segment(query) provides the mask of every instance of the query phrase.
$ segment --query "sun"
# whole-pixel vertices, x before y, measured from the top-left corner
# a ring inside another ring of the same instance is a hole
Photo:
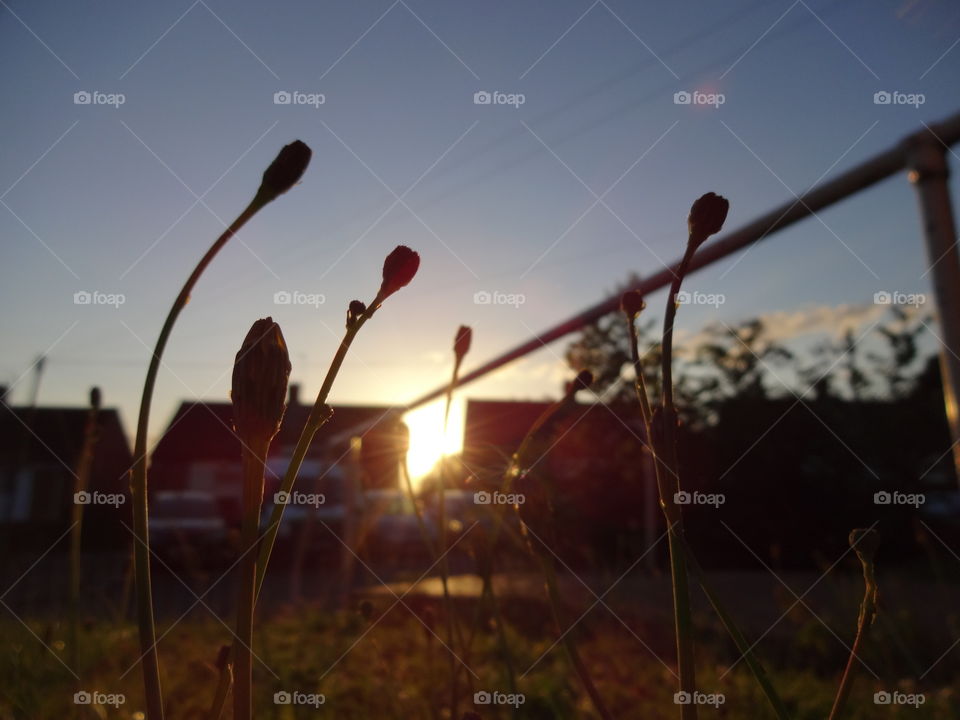
[[[445,401],[438,401],[406,413],[403,418],[410,431],[410,445],[408,455],[409,468],[412,479],[416,482],[423,479],[443,456],[459,453],[462,448],[464,426],[463,403],[454,398],[451,408],[447,433],[443,433],[443,420]]]

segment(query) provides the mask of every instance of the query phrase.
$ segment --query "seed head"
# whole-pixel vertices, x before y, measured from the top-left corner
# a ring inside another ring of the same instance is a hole
[[[646,304],[642,295],[639,291],[632,290],[623,293],[621,297],[621,311],[631,320],[635,319],[645,308]]]
[[[712,192],[703,195],[693,203],[688,218],[689,242],[697,246],[701,244],[710,236],[720,231],[728,214],[729,204],[727,199]]]
[[[462,361],[463,357],[468,353],[471,345],[472,337],[472,329],[468,326],[461,325],[457,331],[455,338],[454,347],[455,356],[458,362]]]
[[[284,413],[288,382],[291,366],[285,341],[279,325],[269,317],[255,321],[235,358],[232,381],[233,424],[241,439],[249,443],[263,441],[269,442],[278,431]]]
[[[287,191],[299,181],[306,169],[310,161],[312,153],[311,149],[299,139],[282,148],[278,155],[264,173],[258,194],[266,204]]]

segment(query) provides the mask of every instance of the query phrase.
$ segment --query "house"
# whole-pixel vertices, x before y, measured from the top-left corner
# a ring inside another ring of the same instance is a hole
[[[16,538],[17,547],[45,547],[69,528],[74,504],[75,478],[84,442],[85,430],[90,412],[89,407],[16,407],[0,403],[0,533],[7,538]],[[87,491],[96,499],[84,509],[84,545],[111,545],[128,534],[122,523],[129,525],[130,510],[128,473],[132,463],[132,456],[117,410],[103,407],[97,414],[97,436]]]
[[[661,521],[649,456],[645,451],[643,424],[636,406],[617,407],[595,404],[577,404],[561,417],[547,445],[532,462],[533,479],[551,482],[556,522],[564,528],[560,547],[555,548],[567,562],[588,564],[599,560],[582,556],[587,549],[597,552],[597,557],[611,558],[630,543],[649,545]],[[532,426],[551,403],[486,400],[467,400],[463,454],[463,464],[478,488],[498,488],[511,457],[518,449]]]
[[[242,487],[241,444],[232,427],[232,405],[228,402],[183,401],[151,455],[149,476],[151,492],[181,490],[208,492],[215,497],[223,515],[231,524],[238,521]],[[317,433],[302,464],[298,487],[315,480],[332,466],[345,466],[351,459],[351,438],[360,437],[359,466],[361,482],[366,489],[398,487],[400,454],[395,430],[399,415],[391,407],[369,406],[337,406],[333,416]],[[290,384],[288,404],[280,430],[271,445],[267,465],[265,495],[270,496],[277,488],[313,405],[300,402],[298,384]]]

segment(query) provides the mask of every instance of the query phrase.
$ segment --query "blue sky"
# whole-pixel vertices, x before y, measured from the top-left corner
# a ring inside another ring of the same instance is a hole
[[[731,200],[727,229],[739,226],[816,183],[886,149],[910,131],[955,112],[960,66],[960,5],[930,1],[681,2],[651,5],[612,0],[473,3],[429,0],[361,2],[29,2],[5,0],[0,5],[0,90],[7,100],[0,121],[0,303],[0,376],[19,403],[28,396],[30,361],[41,352],[49,357],[39,396],[42,403],[80,404],[95,383],[132,429],[148,356],[170,303],[199,256],[250,198],[265,167],[283,144],[300,137],[315,153],[303,183],[265,210],[230,243],[200,282],[170,341],[154,407],[152,430],[163,429],[182,397],[227,398],[232,358],[252,320],[270,314],[281,323],[305,397],[315,394],[341,332],[346,303],[374,295],[384,255],[401,242],[422,253],[421,273],[365,327],[331,397],[334,403],[403,403],[445,381],[455,327],[464,322],[474,327],[474,348],[467,369],[598,300],[631,272],[650,273],[680,256],[690,201],[711,189]],[[729,323],[754,315],[869,303],[876,291],[930,292],[915,197],[901,174],[690,278],[688,288],[725,295],[723,306],[683,308],[678,325],[690,334],[717,318]],[[469,388],[466,395],[538,398],[556,392],[563,368],[563,342]],[[675,104],[675,92],[698,90],[724,95],[720,106]],[[77,291],[123,294],[123,305],[76,305]],[[921,106],[874,104],[877,91],[924,95]],[[285,291],[324,296],[322,305],[276,305],[274,294]],[[479,91],[523,94],[523,105],[474,104]],[[476,304],[475,292],[523,295],[521,306]],[[324,95],[324,104],[274,104],[281,91]],[[77,92],[123,94],[123,104],[75,104]]]

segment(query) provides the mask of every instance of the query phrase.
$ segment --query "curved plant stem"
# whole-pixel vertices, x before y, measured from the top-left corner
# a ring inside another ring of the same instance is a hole
[[[153,351],[142,394],[134,450],[134,465],[131,472],[131,487],[135,541],[134,546],[134,564],[136,584],[139,634],[145,690],[147,720],[163,720],[163,706],[151,586],[147,485],[147,439],[150,410],[153,392],[163,352],[177,318],[189,300],[190,294],[202,273],[229,239],[266,204],[266,200],[259,194],[213,244],[199,262],[180,291],[167,316]]]
[[[855,662],[859,660],[859,653],[865,640],[868,629],[876,617],[878,602],[878,590],[872,561],[868,561],[861,557],[865,587],[865,593],[860,606],[856,635],[829,718],[829,720],[837,720],[840,716],[844,707],[852,685],[855,672]]]
[[[673,399],[672,366],[672,343],[677,304],[676,297],[697,245],[691,238],[671,285],[665,312],[661,361],[662,393],[662,428],[653,428],[655,463],[661,505],[667,522],[672,581],[680,690],[692,695],[696,689],[693,633],[686,560],[684,550],[682,515],[680,508],[674,501],[674,494],[680,490],[676,441],[677,415]],[[682,720],[697,720],[697,709],[694,703],[680,705]]]

